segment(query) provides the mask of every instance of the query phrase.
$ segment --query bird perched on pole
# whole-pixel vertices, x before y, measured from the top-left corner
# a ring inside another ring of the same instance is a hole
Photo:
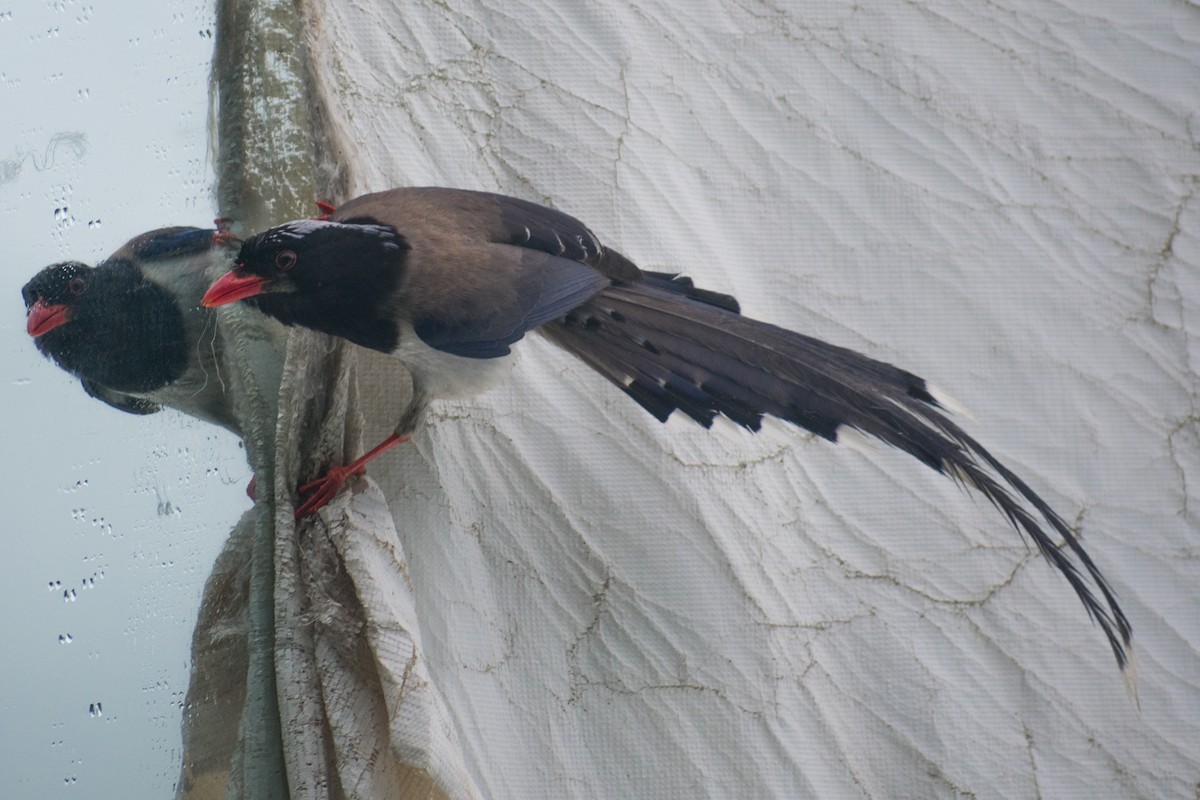
[[[224,230],[168,226],[135,237],[94,267],[72,260],[43,268],[22,289],[27,315],[27,330],[38,350],[80,380],[86,393],[117,409],[134,414],[150,414],[168,406],[240,434],[228,388],[220,375],[223,339],[213,312],[199,305],[200,298],[213,277],[229,267],[238,241]]]
[[[1023,481],[943,413],[949,400],[917,375],[844,348],[742,316],[735,298],[695,288],[689,279],[645,271],[605,245],[577,219],[547,207],[502,195],[442,188],[405,188],[361,196],[337,208],[326,220],[298,220],[266,230],[243,241],[234,269],[212,284],[201,302],[210,307],[243,300],[284,323],[315,329],[396,357],[412,375],[413,399],[390,437],[348,466],[331,468],[325,476],[301,487],[300,517],[328,502],[343,482],[376,455],[412,436],[431,400],[477,393],[498,377],[497,364],[527,332],[537,330],[599,372],[661,422],[678,410],[708,428],[719,414],[754,432],[768,414],[834,442],[846,428],[873,436],[982,493],[1063,574],[1109,641],[1121,669],[1125,668],[1132,630],[1109,585],[1066,522]]]

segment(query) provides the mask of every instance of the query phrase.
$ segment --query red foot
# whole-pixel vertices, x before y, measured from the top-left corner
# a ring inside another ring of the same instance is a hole
[[[325,505],[333,499],[342,485],[354,475],[365,473],[365,466],[354,469],[347,467],[330,467],[323,476],[299,487],[297,491],[301,496],[309,495],[295,511],[295,518],[299,520],[310,515]]]
[[[228,246],[235,245],[241,240],[230,230],[233,223],[232,217],[219,216],[214,219],[214,224],[217,230],[214,232],[212,240],[214,246]]]
[[[408,435],[394,434],[347,466],[329,468],[323,476],[300,486],[297,491],[302,496],[312,494],[295,510],[295,516],[298,520],[310,515],[333,499],[343,484],[352,476],[365,473],[367,463],[389,449],[410,439]]]
[[[336,206],[321,200],[315,200],[316,204],[321,214],[314,219],[323,221],[328,220],[330,216],[336,211]]]
[[[257,478],[255,474],[248,483],[245,490],[247,495],[252,501],[256,501],[256,482]]]

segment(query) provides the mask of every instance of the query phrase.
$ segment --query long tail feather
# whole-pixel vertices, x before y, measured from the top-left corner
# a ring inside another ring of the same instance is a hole
[[[846,425],[907,452],[934,469],[978,490],[1065,576],[1093,620],[1104,630],[1121,670],[1127,665],[1132,631],[1111,587],[1065,521],[1031,488],[952,421],[921,378],[896,367],[810,337],[740,316],[734,298],[694,288],[689,281],[647,272],[644,282],[607,287],[559,321],[541,328],[547,336],[604,375],[662,422],[677,409],[708,428],[719,413],[752,431],[758,431],[764,414],[784,419],[831,441],[837,441],[839,428]],[[1047,528],[1062,538],[1062,546],[1053,539]]]

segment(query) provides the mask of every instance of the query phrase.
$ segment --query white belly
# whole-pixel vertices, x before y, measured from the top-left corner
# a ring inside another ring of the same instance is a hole
[[[457,356],[431,348],[422,342],[410,325],[401,332],[400,343],[392,355],[404,364],[412,374],[414,383],[427,399],[446,399],[470,397],[483,391],[501,380],[511,370],[512,356],[488,359],[476,359]]]

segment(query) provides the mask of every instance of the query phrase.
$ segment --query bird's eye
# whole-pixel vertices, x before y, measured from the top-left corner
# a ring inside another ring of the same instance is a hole
[[[81,277],[74,277],[69,281],[68,286],[69,291],[76,296],[84,295],[87,285],[86,281]]]
[[[275,266],[278,271],[285,272],[291,269],[297,263],[297,256],[295,252],[290,250],[281,250],[275,257]]]

